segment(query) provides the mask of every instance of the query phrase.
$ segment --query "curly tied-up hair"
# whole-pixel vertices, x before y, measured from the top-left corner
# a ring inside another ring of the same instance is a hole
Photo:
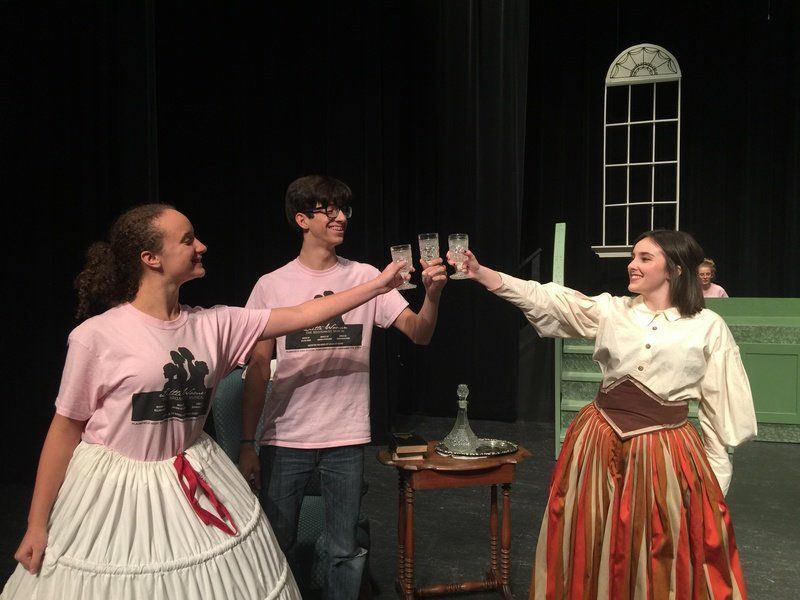
[[[670,283],[670,300],[672,305],[676,307],[682,316],[691,316],[699,312],[706,306],[700,285],[696,275],[697,270],[704,257],[704,251],[697,241],[689,234],[683,231],[667,230],[653,230],[641,234],[634,243],[648,237],[660,246],[665,255]]]
[[[134,298],[139,288],[142,272],[140,257],[142,251],[160,252],[162,245],[162,232],[154,223],[165,211],[174,208],[167,204],[146,204],[130,209],[117,218],[109,230],[108,241],[94,242],[87,251],[84,267],[73,283],[78,295],[77,319],[82,320],[102,312],[119,304],[130,301]]]

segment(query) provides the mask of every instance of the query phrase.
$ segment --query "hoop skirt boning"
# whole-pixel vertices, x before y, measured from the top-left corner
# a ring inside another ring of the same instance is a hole
[[[172,460],[146,462],[129,459],[103,446],[81,442],[75,450],[50,517],[48,544],[40,573],[34,577],[19,565],[4,588],[1,599],[161,600],[300,599],[300,595],[290,569],[255,495],[220,447],[206,435],[184,452],[192,466],[209,484],[219,500],[226,506],[239,530],[234,537],[201,522],[181,489]],[[201,506],[214,513],[205,496],[198,491]]]
[[[677,428],[641,434],[624,441],[620,439],[592,402],[582,409],[570,425],[552,477],[548,501],[537,544],[530,599],[681,600],[721,599],[742,600],[746,598],[745,584],[728,508],[709,463],[699,434],[689,422]]]

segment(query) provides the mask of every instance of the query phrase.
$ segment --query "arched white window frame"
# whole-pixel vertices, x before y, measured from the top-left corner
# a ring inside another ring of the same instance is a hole
[[[603,184],[602,245],[591,247],[602,258],[629,257],[632,246],[632,236],[638,235],[639,231],[630,232],[630,209],[634,206],[650,206],[650,229],[655,227],[655,210],[658,205],[674,205],[674,229],[679,229],[680,205],[679,187],[680,177],[680,129],[681,71],[676,59],[668,50],[654,44],[644,43],[629,48],[620,53],[609,67],[605,81],[604,106],[603,155]],[[652,150],[650,160],[631,162],[631,126],[652,124]],[[633,86],[653,84],[652,114],[650,119],[631,120],[631,91]],[[676,126],[675,155],[673,160],[656,160],[656,124],[675,122]],[[677,105],[674,118],[657,118],[657,83],[677,82]],[[637,200],[631,203],[630,192],[630,177],[631,167],[649,166],[651,167],[650,182],[651,188],[649,201]],[[656,165],[675,164],[674,200],[656,199],[654,190]],[[608,104],[609,87],[628,86],[627,120],[609,123]],[[608,132],[610,127],[625,127],[627,131],[625,162],[608,163]],[[625,209],[625,228],[624,245],[607,243],[607,212],[609,208]],[[625,168],[626,186],[624,202],[615,201],[609,202],[607,195],[607,175],[610,168]],[[666,226],[662,223],[658,223],[661,228]]]

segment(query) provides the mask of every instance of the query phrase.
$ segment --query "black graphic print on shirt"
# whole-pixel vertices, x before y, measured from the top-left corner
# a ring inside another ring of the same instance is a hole
[[[166,381],[161,391],[142,392],[132,395],[132,411],[131,422],[136,423],[149,423],[170,420],[186,420],[205,416],[208,411],[212,389],[205,386],[205,378],[209,371],[207,363],[195,359],[191,351],[184,347],[179,347],[177,351],[170,351],[171,361],[163,365],[163,374]]]
[[[286,350],[290,351],[314,349],[348,347],[360,347],[362,343],[363,324],[345,324],[341,315],[333,318],[327,322],[315,327],[292,333],[286,336]],[[322,294],[317,294],[313,298],[321,298],[335,293],[326,289]]]

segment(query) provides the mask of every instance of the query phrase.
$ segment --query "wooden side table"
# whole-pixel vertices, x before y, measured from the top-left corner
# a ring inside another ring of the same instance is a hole
[[[396,584],[398,594],[403,598],[409,600],[420,597],[491,590],[496,590],[505,598],[512,598],[509,582],[511,531],[511,512],[510,495],[511,485],[515,479],[516,464],[531,454],[521,445],[516,453],[477,459],[458,459],[439,455],[434,449],[437,442],[430,442],[424,458],[419,460],[393,461],[389,450],[381,450],[377,456],[379,463],[397,468],[399,479],[398,526],[398,573]],[[456,488],[491,485],[489,518],[490,532],[490,548],[489,567],[484,579],[422,587],[414,587],[414,522],[413,518],[414,492],[418,490]],[[502,485],[502,518],[498,516],[497,485]],[[498,523],[501,519],[500,551],[498,556]]]

